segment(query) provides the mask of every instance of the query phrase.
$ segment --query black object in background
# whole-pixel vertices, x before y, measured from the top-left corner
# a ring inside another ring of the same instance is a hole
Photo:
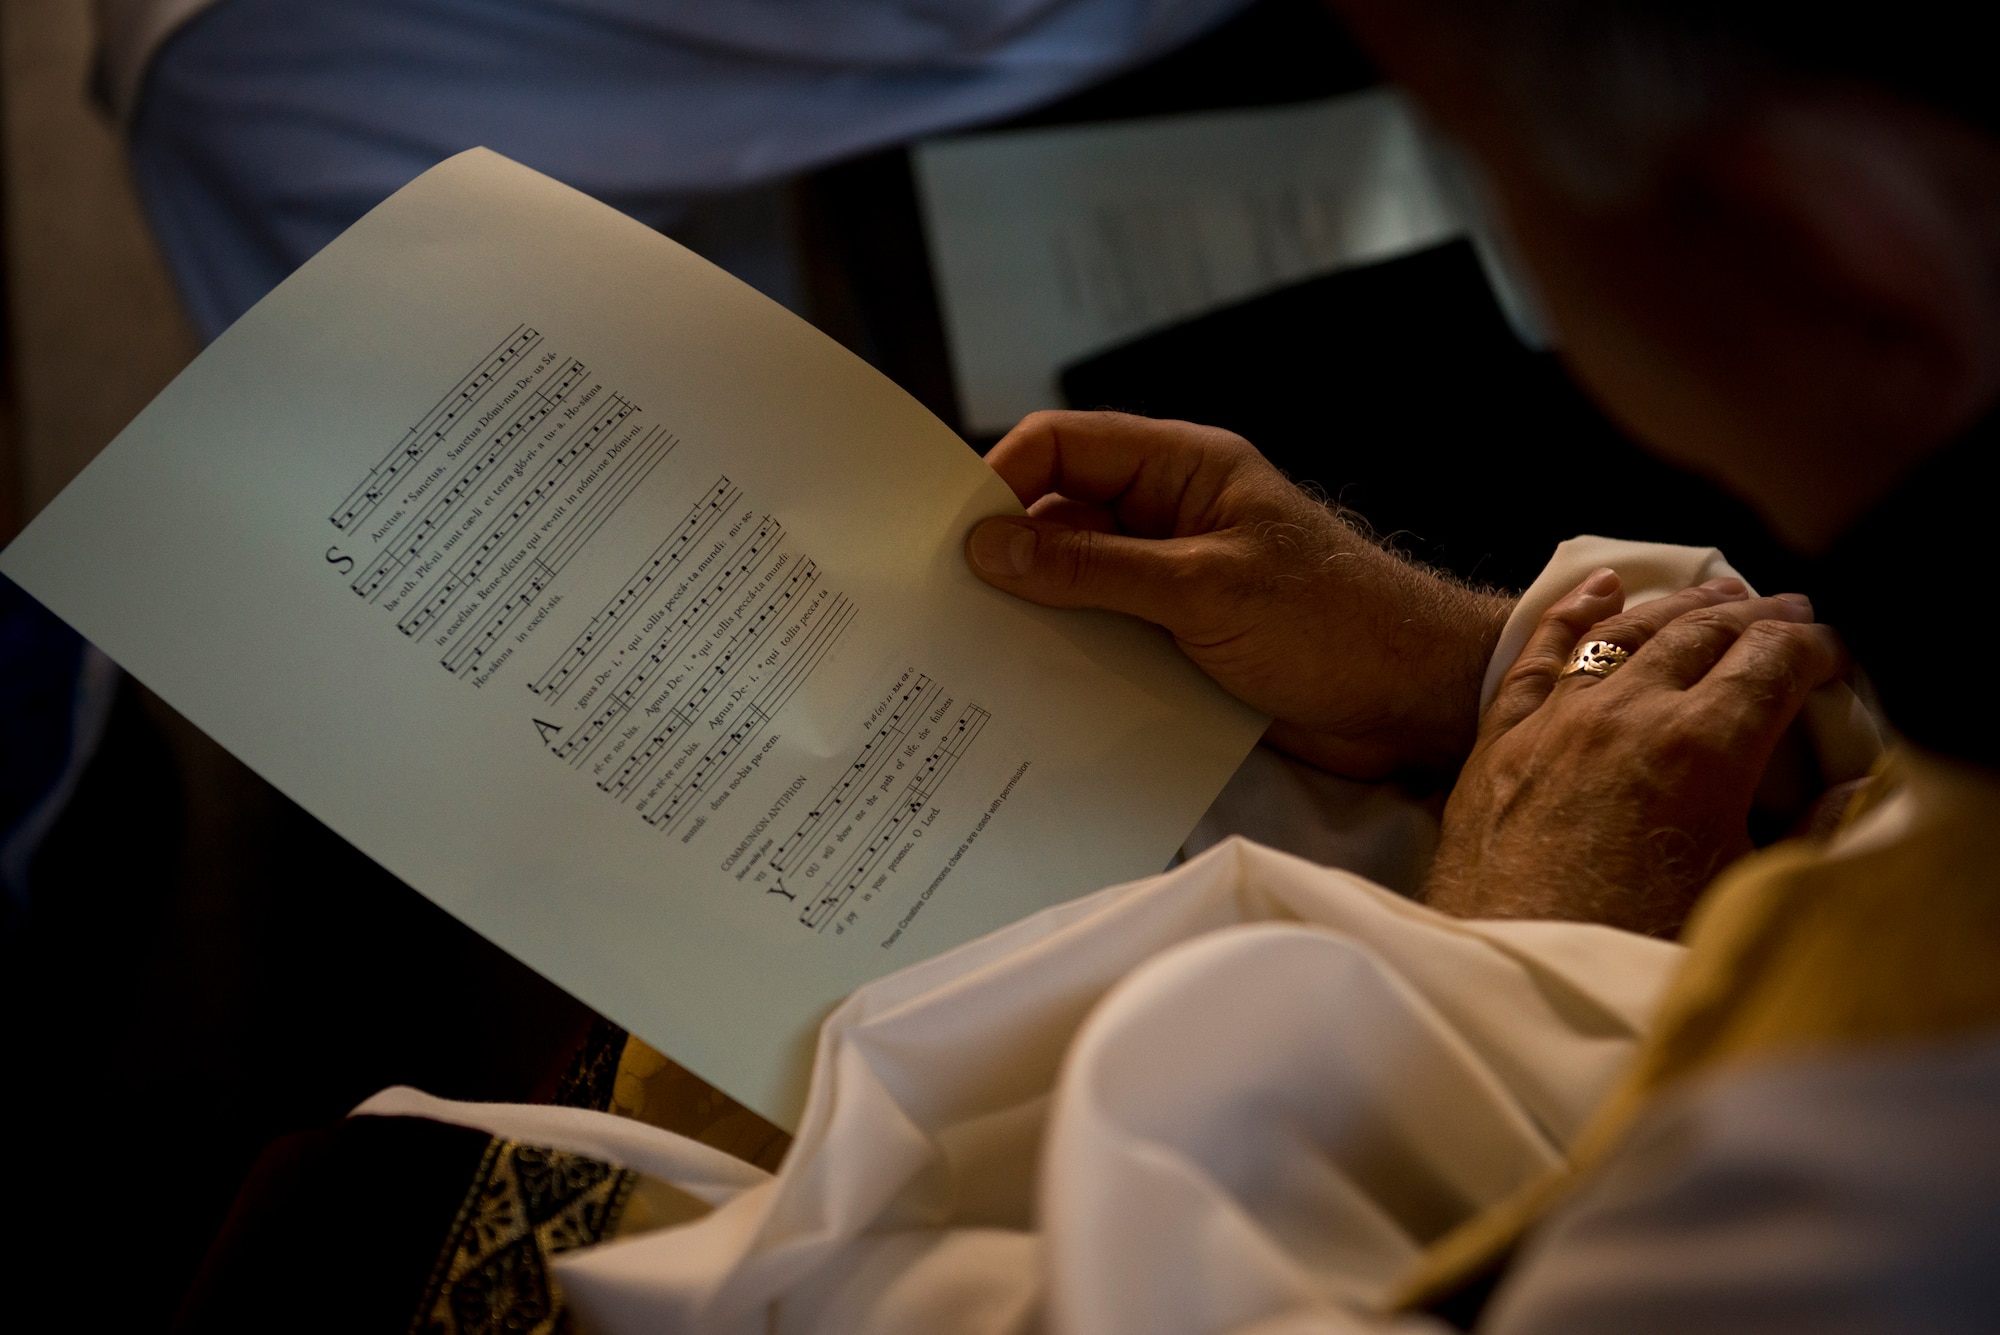
[[[1799,563],[1775,543],[1748,509],[1719,489],[1653,458],[1625,437],[1574,384],[1555,356],[1523,347],[1505,322],[1469,242],[1459,241],[1299,284],[1129,342],[1067,368],[1061,382],[1072,407],[1115,409],[1223,426],[1247,437],[1295,480],[1317,484],[1413,555],[1476,581],[1518,589],[1534,579],[1556,543],[1582,532],[1719,547],[1753,584],[1767,591],[1798,587]]]

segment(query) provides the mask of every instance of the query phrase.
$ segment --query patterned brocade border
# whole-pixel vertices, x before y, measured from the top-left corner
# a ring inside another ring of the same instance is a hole
[[[445,1239],[410,1326],[410,1335],[552,1335],[570,1330],[567,1310],[547,1262],[558,1254],[598,1242],[613,1231],[639,1175],[584,1156],[495,1138],[489,1142],[462,1204]]]

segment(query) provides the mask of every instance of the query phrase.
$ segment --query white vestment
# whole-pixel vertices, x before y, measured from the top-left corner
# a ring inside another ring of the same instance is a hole
[[[587,1330],[964,1332],[985,1335],[1032,1329],[1149,1335],[1247,1329],[1282,1315],[1310,1315],[1322,1329],[1376,1328],[1360,1316],[1430,1239],[1550,1166],[1616,1076],[1681,953],[1677,946],[1605,928],[1528,922],[1466,923],[1439,915],[1359,878],[1233,838],[1167,874],[1072,901],[858,990],[825,1024],[800,1134],[779,1175],[725,1195],[704,1159],[690,1159],[716,1212],[695,1223],[570,1254],[557,1271]],[[434,1116],[518,1137],[525,1127],[394,1090],[360,1111]],[[682,1177],[674,1164],[534,1129],[538,1140]],[[627,1122],[635,1140],[680,1139]]]

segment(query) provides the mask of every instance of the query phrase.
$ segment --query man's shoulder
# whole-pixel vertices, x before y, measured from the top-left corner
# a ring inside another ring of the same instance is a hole
[[[2000,1300],[2000,1135],[2000,1027],[1960,1038],[1798,1057],[1707,1074],[1656,1100],[1590,1183],[1544,1226],[1498,1296],[1482,1330],[1539,1335],[1570,1331],[1717,1330],[1802,1331],[1986,1329]]]
[[[1883,772],[1884,794],[1826,846],[1782,845],[1746,860],[1716,884],[1689,931],[1689,963],[1661,1017],[1650,1084],[1656,1088],[1709,1069],[1800,1054],[1944,1038],[2000,1027],[2000,777],[1958,762],[1903,751]]]

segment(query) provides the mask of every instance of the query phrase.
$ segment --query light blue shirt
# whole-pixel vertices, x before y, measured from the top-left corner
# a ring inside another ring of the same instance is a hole
[[[687,198],[752,186],[900,141],[990,121],[1045,103],[1181,44],[1244,7],[1243,0],[509,0],[220,0],[172,35],[151,61],[132,123],[134,172],[148,216],[197,326],[211,338],[360,215],[431,165],[469,146],[484,145],[586,191],[656,226],[671,222]]]

